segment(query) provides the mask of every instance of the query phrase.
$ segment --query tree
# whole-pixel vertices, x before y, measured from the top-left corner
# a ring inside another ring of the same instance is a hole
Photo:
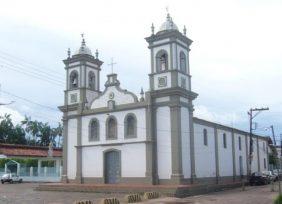
[[[62,127],[60,123],[59,123],[58,127],[53,128],[47,123],[40,122],[36,120],[34,121],[31,120],[31,118],[26,116],[24,120],[22,121],[22,125],[26,128],[24,128],[27,134],[30,136],[29,143],[30,144],[34,145],[47,146],[52,142],[55,147],[56,145],[56,141],[57,137],[59,137],[59,141],[62,134]]]
[[[14,126],[13,121],[12,123],[11,115],[9,114],[5,114],[4,116],[0,116],[0,121],[1,119],[0,126],[0,142],[4,143],[15,144],[26,144],[27,142],[25,136],[25,132],[23,128],[19,125]]]

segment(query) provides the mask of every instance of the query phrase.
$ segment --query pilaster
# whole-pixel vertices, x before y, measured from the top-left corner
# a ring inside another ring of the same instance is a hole
[[[68,126],[67,113],[64,113],[63,122],[63,139],[64,137],[63,142],[63,170],[62,177],[61,179],[63,183],[67,183],[68,182],[67,171],[67,161],[68,153],[67,155],[68,147]]]
[[[196,179],[195,160],[195,151],[194,132],[193,114],[194,109],[192,103],[193,102],[190,102],[189,107],[189,118],[190,134],[190,154],[191,170],[191,183],[194,183]]]
[[[182,155],[181,136],[181,107],[179,104],[175,104],[170,106],[171,122],[171,151],[172,157],[171,155],[172,163],[171,161],[172,167],[172,173],[171,178],[173,183],[180,184],[184,177],[183,178],[182,163]]]
[[[235,137],[233,129],[232,131],[232,154],[233,168],[233,181],[235,181],[236,177],[236,164],[235,149]]]
[[[214,126],[214,131],[215,147],[215,159],[216,175],[216,182],[218,185],[219,181],[219,159],[218,144],[218,135],[217,126]]]
[[[82,117],[83,116],[79,115],[77,119],[77,139],[76,156],[77,161],[76,164],[77,164],[76,169],[76,179],[75,179],[77,183],[82,183],[82,149],[81,145],[82,127]],[[79,112],[81,113],[83,109],[83,106],[81,102],[79,109]]]

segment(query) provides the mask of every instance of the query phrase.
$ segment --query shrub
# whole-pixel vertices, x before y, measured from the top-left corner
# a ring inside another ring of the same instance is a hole
[[[274,201],[274,204],[282,204],[282,194],[278,195]]]

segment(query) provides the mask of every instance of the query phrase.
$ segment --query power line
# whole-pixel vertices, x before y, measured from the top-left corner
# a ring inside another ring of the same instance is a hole
[[[32,73],[24,71],[21,69],[13,65],[7,63],[6,62],[4,67],[3,63],[1,66],[0,64],[1,68],[5,68],[9,70],[12,70],[18,73],[19,73],[35,78],[40,79],[40,80],[48,82],[58,86],[62,87],[64,83],[53,79],[49,79],[49,77],[43,76],[37,73]]]
[[[38,68],[36,67],[40,67],[43,69],[38,69],[39,70],[46,70],[46,68],[42,66],[37,65],[33,63],[29,62],[28,61],[18,57],[14,56],[10,54],[9,54],[6,52],[0,50],[0,54],[1,53],[13,59],[13,60],[17,59],[15,60],[21,61],[34,67],[37,69]],[[51,71],[54,73],[59,73],[57,74],[61,75],[61,73],[54,70]]]
[[[3,93],[17,98],[28,102],[39,106],[42,107],[55,111],[59,112],[59,110],[54,108],[50,106],[45,105],[35,102],[32,101],[26,98],[19,96],[16,95],[6,91],[5,92],[2,88],[1,92],[3,92]]]

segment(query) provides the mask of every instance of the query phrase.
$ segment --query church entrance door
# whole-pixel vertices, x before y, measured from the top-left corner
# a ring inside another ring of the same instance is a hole
[[[105,171],[105,183],[113,184],[114,183],[118,183],[118,180],[120,176],[121,171],[120,152],[118,151],[112,150],[114,151],[109,151],[105,153],[104,157]]]

